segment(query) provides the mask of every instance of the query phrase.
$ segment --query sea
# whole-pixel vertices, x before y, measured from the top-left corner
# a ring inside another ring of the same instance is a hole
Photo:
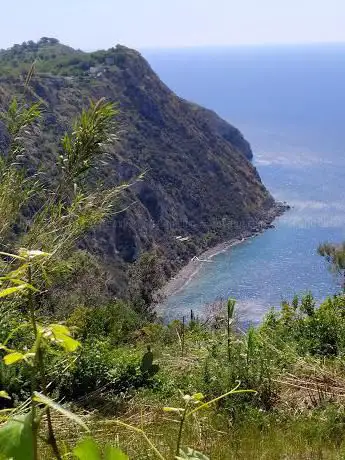
[[[278,308],[283,301],[291,301],[294,295],[302,296],[311,291],[317,302],[341,290],[340,278],[329,270],[327,263],[317,253],[318,245],[324,241],[339,242],[345,240],[345,44],[319,45],[244,46],[238,47],[143,50],[143,54],[163,81],[180,96],[214,110],[222,117],[239,128],[251,143],[254,155],[253,161],[265,185],[276,199],[288,202],[292,209],[276,220],[274,228],[216,255],[210,263],[204,263],[195,277],[178,292],[165,300],[164,307],[164,319],[181,318],[192,310],[199,316],[205,315],[216,301],[230,297],[237,300],[236,308],[239,320],[245,324],[257,324],[272,307]]]

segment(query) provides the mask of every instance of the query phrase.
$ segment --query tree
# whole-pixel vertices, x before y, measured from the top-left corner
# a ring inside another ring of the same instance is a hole
[[[343,289],[345,294],[345,242],[341,243],[342,244],[325,243],[319,246],[318,251],[319,255],[325,258],[330,265],[332,270],[338,273],[341,273],[343,277]]]
[[[129,287],[130,299],[138,312],[150,319],[154,315],[153,310],[153,306],[163,299],[159,294],[159,290],[165,282],[162,260],[155,249],[154,251],[143,253],[139,259],[135,262],[133,264],[129,272]]]
[[[55,38],[46,37],[42,37],[39,41],[38,43],[39,45],[52,44],[52,45],[60,43],[59,42],[59,40]]]

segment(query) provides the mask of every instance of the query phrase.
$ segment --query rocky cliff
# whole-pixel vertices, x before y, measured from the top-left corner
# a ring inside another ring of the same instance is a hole
[[[5,106],[10,96],[21,90],[21,74],[33,60],[37,58],[36,73],[31,82],[31,97],[42,101],[44,108],[43,133],[35,159],[36,166],[48,170],[52,168],[57,143],[73,117],[86,105],[88,100],[103,97],[117,102],[120,112],[118,122],[119,129],[114,158],[103,173],[103,179],[112,183],[126,180],[146,170],[144,180],[137,183],[126,198],[129,208],[95,231],[83,245],[101,256],[106,266],[119,277],[117,286],[125,287],[125,280],[122,276],[122,268],[137,259],[142,251],[156,247],[164,260],[167,277],[194,255],[225,239],[239,235],[255,227],[264,225],[274,217],[274,200],[264,186],[256,170],[249,160],[252,156],[250,146],[239,131],[211,111],[181,99],[162,82],[138,52],[121,46],[97,53],[84,53],[49,41],[36,44],[30,42],[24,47],[0,52],[0,105]]]

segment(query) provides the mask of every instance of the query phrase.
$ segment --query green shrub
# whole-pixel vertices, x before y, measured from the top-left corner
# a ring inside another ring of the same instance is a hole
[[[83,340],[96,339],[98,340],[107,339],[113,346],[128,342],[135,331],[141,326],[142,321],[138,313],[133,310],[130,304],[123,301],[117,301],[108,305],[91,308],[83,306],[76,308],[70,316],[67,321],[70,326],[76,327],[78,336]]]
[[[142,356],[142,352],[128,347],[124,348],[113,348],[110,341],[95,341],[85,343],[73,365],[67,373],[63,376],[59,383],[58,388],[60,396],[73,400],[88,398],[93,393],[111,395],[125,397],[130,390],[151,384],[151,379],[144,375],[140,367]]]
[[[293,347],[299,355],[303,356],[308,355],[333,356],[342,355],[345,350],[345,296],[335,296],[326,300],[317,308],[313,299],[310,295],[306,295],[299,303],[295,298],[291,305],[284,303],[280,311],[272,311],[266,317],[260,329],[262,333],[270,338],[278,349],[283,349],[287,347]]]

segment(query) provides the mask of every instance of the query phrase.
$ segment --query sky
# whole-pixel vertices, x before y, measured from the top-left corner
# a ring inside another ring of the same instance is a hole
[[[139,49],[152,48],[237,45],[242,44],[262,44],[332,42],[345,42],[345,0],[54,0],[0,0],[1,6],[0,33],[0,48],[6,48],[30,39],[37,40],[42,36],[55,37],[64,43],[87,51],[110,47],[119,43]]]

